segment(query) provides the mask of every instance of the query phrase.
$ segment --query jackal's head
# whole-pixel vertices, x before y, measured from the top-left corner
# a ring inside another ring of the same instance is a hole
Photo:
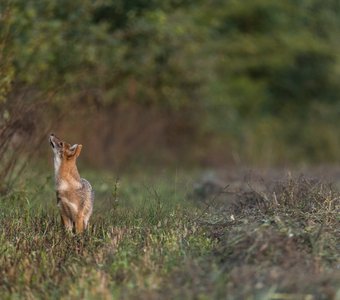
[[[50,136],[49,141],[54,154],[54,158],[59,159],[60,161],[69,160],[67,161],[74,160],[79,156],[82,148],[82,145],[78,144],[71,145],[60,139],[55,135],[52,133]]]

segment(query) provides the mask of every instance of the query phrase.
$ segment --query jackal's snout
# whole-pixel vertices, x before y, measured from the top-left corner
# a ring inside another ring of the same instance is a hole
[[[52,148],[52,149],[61,148],[63,146],[63,142],[55,135],[52,133],[51,132],[49,139],[50,144]]]
[[[54,136],[52,133],[49,138],[49,141],[52,148],[55,148],[52,138]]]

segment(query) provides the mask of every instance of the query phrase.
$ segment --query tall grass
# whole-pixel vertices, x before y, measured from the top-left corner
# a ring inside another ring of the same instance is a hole
[[[337,229],[339,202],[339,194],[323,183],[293,178],[275,183],[265,180],[265,189],[258,190],[243,182],[232,182],[227,193],[221,194],[217,202],[215,195],[209,195],[203,205],[194,197],[188,197],[192,190],[190,176],[178,175],[174,176],[164,175],[151,178],[144,176],[127,177],[117,180],[108,176],[90,173],[86,176],[92,181],[96,191],[95,209],[89,230],[83,235],[68,234],[62,230],[55,202],[51,177],[25,181],[0,199],[0,293],[2,299],[99,299],[261,299],[276,299],[284,294],[290,299],[333,299],[339,292],[338,278]]]

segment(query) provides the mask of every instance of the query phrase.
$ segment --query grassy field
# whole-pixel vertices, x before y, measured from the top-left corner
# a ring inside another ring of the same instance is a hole
[[[218,175],[218,180],[214,177],[191,174],[154,172],[154,174],[129,176],[119,179],[103,174],[88,173],[86,177],[93,183],[96,191],[95,208],[89,231],[81,236],[67,234],[61,229],[53,185],[53,178],[39,174],[32,174],[31,178],[18,183],[17,187],[0,198],[0,299],[232,299],[340,299],[339,222],[339,193],[336,187],[314,178],[289,175],[251,176],[246,172],[234,177]]]

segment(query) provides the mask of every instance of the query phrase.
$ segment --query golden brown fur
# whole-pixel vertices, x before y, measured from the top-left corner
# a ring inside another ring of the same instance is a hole
[[[76,144],[72,146],[56,137],[53,133],[50,136],[50,142],[54,155],[55,180],[56,186],[57,203],[60,210],[62,222],[66,230],[71,231],[74,229],[78,233],[83,232],[87,227],[89,219],[92,213],[94,196],[90,183],[86,180],[80,177],[76,164],[76,160],[80,153],[83,146]]]

